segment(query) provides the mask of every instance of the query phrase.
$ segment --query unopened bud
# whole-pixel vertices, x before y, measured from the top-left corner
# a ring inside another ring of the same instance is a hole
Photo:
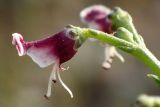
[[[129,13],[125,11],[118,7],[115,7],[112,12],[111,14],[110,12],[109,18],[112,22],[112,26],[114,30],[116,30],[120,27],[123,27],[127,29],[132,32],[132,18]]]
[[[133,37],[133,34],[126,29],[122,27],[120,27],[120,29],[119,27],[117,31],[114,35],[119,38],[120,38],[129,42],[135,43],[134,42]]]

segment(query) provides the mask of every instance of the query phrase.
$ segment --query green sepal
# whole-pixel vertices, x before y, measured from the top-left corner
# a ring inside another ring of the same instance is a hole
[[[82,35],[82,34],[78,32],[77,32],[80,28],[79,27],[75,27],[71,25],[66,26],[67,29],[69,29],[70,39],[71,37],[74,41],[75,39],[75,43],[74,48],[76,50],[88,39],[85,37],[80,35]],[[74,31],[70,29],[75,28],[75,30]]]

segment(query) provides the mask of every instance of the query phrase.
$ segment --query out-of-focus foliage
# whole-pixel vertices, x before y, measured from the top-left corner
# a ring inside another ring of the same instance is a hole
[[[160,97],[158,96],[151,96],[143,94],[142,95],[138,95],[140,96],[138,97],[136,102],[135,107],[159,107],[160,105]]]
[[[59,31],[68,24],[77,25],[82,27],[86,27],[80,21],[79,16],[79,12],[84,8],[93,4],[102,4],[111,7],[118,6],[128,11],[132,16],[137,29],[145,40],[147,45],[158,58],[160,52],[159,47],[159,43],[160,35],[159,37],[160,20],[160,0],[135,0],[131,1],[127,0],[0,0],[0,107],[64,107],[62,106],[72,107],[127,107],[132,105],[138,95],[143,93],[154,94],[160,94],[159,88],[144,75],[150,69],[134,58],[122,52],[121,52],[127,61],[123,64],[116,59],[114,59],[112,67],[110,70],[106,71],[101,68],[101,63],[103,60],[103,48],[96,43],[92,43],[88,41],[81,47],[77,55],[64,66],[70,66],[69,71],[60,73],[63,76],[65,82],[73,92],[74,96],[74,99],[70,99],[68,95],[58,83],[55,88],[53,85],[53,94],[50,102],[46,101],[43,97],[46,91],[48,79],[52,66],[44,69],[40,68],[27,57],[19,57],[15,49],[11,44],[12,39],[11,34],[15,32],[18,32],[24,35],[24,39],[29,40],[35,40]]]

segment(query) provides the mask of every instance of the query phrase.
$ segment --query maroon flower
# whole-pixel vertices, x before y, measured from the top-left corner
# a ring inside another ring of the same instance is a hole
[[[88,24],[90,28],[96,29],[104,32],[110,33],[114,32],[112,30],[112,24],[108,17],[108,16],[111,12],[112,11],[108,8],[104,6],[100,5],[93,5],[95,6],[91,6],[81,11],[80,15],[81,19],[83,22]]]
[[[112,24],[112,23],[109,19],[108,17],[111,12],[112,11],[108,8],[102,5],[95,5],[91,6],[87,8],[86,8],[80,12],[80,17],[83,22],[87,24],[90,28],[98,30],[111,34],[113,33]],[[116,56],[123,62],[124,62],[124,60],[122,56],[117,52],[114,46],[111,46],[107,44],[106,44],[102,46],[105,46],[105,59],[102,65],[103,68],[107,69],[111,67],[112,59],[115,55]],[[96,40],[94,39],[90,39],[91,41]]]
[[[31,57],[33,61],[39,65],[41,68],[46,67],[54,63],[53,69],[50,76],[48,85],[48,89],[46,94],[45,97],[48,98],[51,96],[51,91],[52,81],[55,82],[56,82],[56,75],[62,85],[69,93],[72,99],[73,97],[73,95],[71,91],[63,82],[60,76],[59,71],[64,70],[66,70],[65,69],[61,67],[61,64],[69,60],[75,55],[77,51],[75,49],[75,40],[71,38],[71,36],[69,33],[68,29],[64,29],[64,30],[51,36],[40,40],[28,42],[25,42],[22,37],[21,34],[16,33],[12,34],[13,37],[12,44],[16,46],[19,56],[27,55]]]

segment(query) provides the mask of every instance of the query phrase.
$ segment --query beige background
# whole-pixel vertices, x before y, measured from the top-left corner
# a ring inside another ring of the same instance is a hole
[[[61,73],[64,81],[74,93],[74,99],[70,99],[68,93],[63,89],[61,85],[57,83],[53,88],[51,100],[47,102],[43,97],[46,91],[49,76],[52,66],[42,69],[35,64],[28,56],[19,57],[15,48],[11,45],[12,38],[11,33],[18,32],[24,35],[24,39],[30,41],[42,38],[46,35],[50,35],[63,29],[67,24],[71,24],[83,27],[86,26],[80,22],[79,13],[82,9],[93,4],[103,4],[109,7],[119,6],[129,12],[133,17],[135,25],[139,32],[143,36],[148,47],[159,59],[160,55],[160,33],[160,0],[0,0],[0,107],[128,107],[133,105],[138,95],[144,93],[155,95],[160,94],[160,89],[155,85],[153,81],[149,80],[146,76],[147,73],[151,73],[151,70],[138,60],[127,54],[120,51],[127,61],[123,65],[119,60],[115,58],[112,67],[109,71],[106,71],[101,68],[101,63],[103,60],[103,48],[95,43],[87,41],[79,50],[76,56],[64,65],[70,67],[69,71]]]

